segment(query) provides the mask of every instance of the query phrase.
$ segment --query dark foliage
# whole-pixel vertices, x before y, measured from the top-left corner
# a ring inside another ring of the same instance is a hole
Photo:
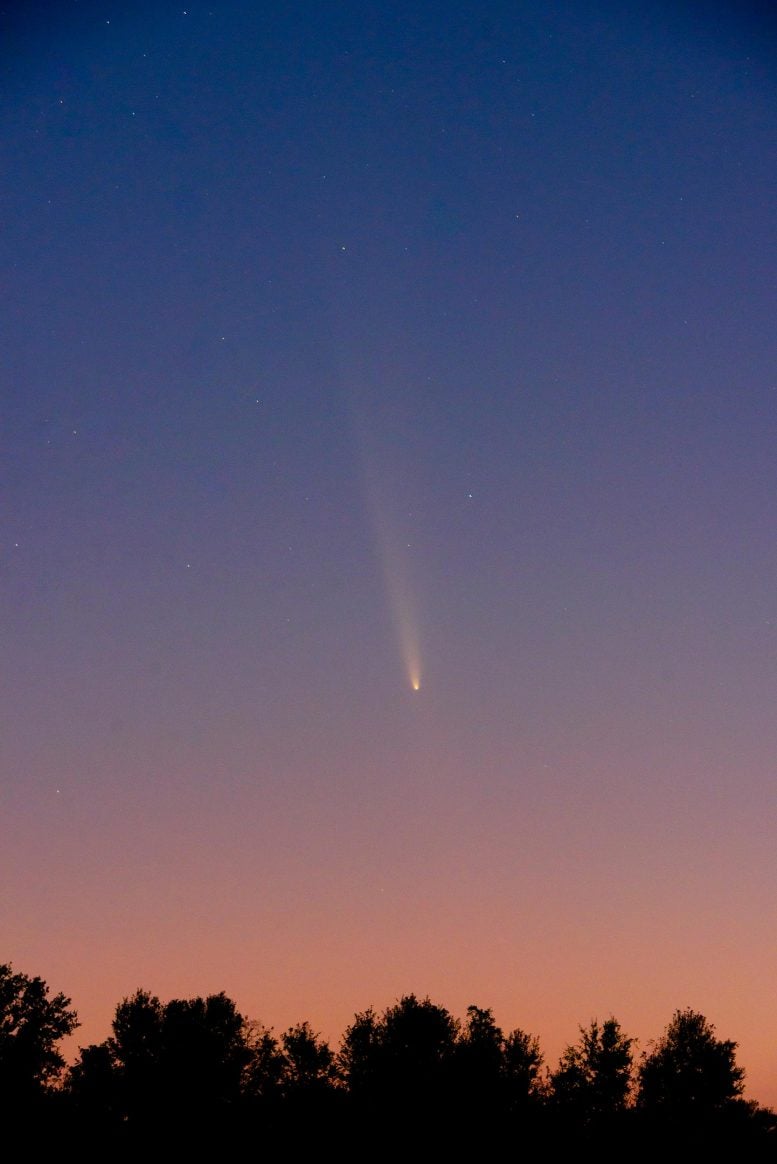
[[[557,1106],[584,1124],[611,1116],[625,1109],[631,1088],[632,1056],[631,1048],[633,1040],[624,1035],[617,1020],[611,1017],[601,1024],[595,1018],[587,1028],[580,1028],[580,1038],[577,1044],[568,1046],[563,1054],[557,1071],[552,1074],[550,1079],[552,1098]]]
[[[40,978],[14,972],[10,964],[0,965],[0,1100],[9,1112],[17,1116],[40,1103],[64,1066],[64,1060],[57,1046],[61,1039],[73,1032],[78,1025],[76,1012],[70,1009],[70,1000],[60,993],[50,999],[47,984]]]
[[[556,1070],[544,1075],[539,1040],[519,1029],[505,1035],[490,1010],[470,1005],[462,1023],[429,999],[407,995],[380,1014],[371,1009],[355,1016],[337,1053],[304,1021],[280,1034],[243,1018],[226,994],[163,1002],[142,989],[117,1005],[110,1039],[82,1049],[63,1086],[57,1085],[64,1061],[57,1043],[76,1028],[76,1017],[63,994],[49,999],[47,984],[0,966],[0,1078],[4,1108],[23,1119],[29,1146],[77,1144],[82,1154],[103,1158],[236,1157],[238,1153],[260,1159],[336,1154],[343,1161],[389,1154],[411,1160],[463,1155],[471,1159],[522,1158],[586,1149],[602,1159],[642,1158],[646,1151],[690,1159],[722,1149],[733,1159],[770,1160],[777,1154],[777,1116],[742,1097],[743,1071],[735,1061],[736,1043],[718,1039],[703,1014],[679,1010],[634,1074],[632,1042],[613,1017],[580,1028],[578,1041],[565,1049]]]
[[[714,1028],[703,1015],[689,1009],[676,1012],[662,1037],[641,1064],[639,1074],[640,1082],[638,1104],[644,1110],[656,1110],[672,1114],[705,1116],[722,1110],[741,1095],[745,1071],[735,1063],[736,1043],[717,1039],[714,1034]]]
[[[650,1134],[663,1141],[681,1142],[696,1149],[741,1145],[750,1142],[757,1125],[764,1126],[763,1116],[755,1106],[740,1099],[744,1083],[744,1070],[735,1063],[736,1042],[716,1038],[715,1029],[702,1014],[687,1009],[676,1011],[663,1035],[643,1059],[639,1069],[638,1112]]]
[[[587,1027],[581,1027],[578,1043],[567,1047],[561,1057],[557,1070],[550,1075],[548,1087],[548,1102],[553,1114],[553,1125],[556,1138],[563,1144],[584,1144],[600,1153],[605,1150],[616,1154],[624,1149],[628,1140],[628,1105],[632,1089],[632,1039],[626,1036],[615,1018],[611,1017],[600,1024],[595,1018]]]
[[[463,1026],[439,1005],[409,994],[379,1016],[372,1009],[357,1016],[344,1035],[340,1063],[355,1128],[384,1127],[390,1140],[438,1153],[448,1147],[485,1151],[509,1137],[510,1127],[520,1121],[525,1131],[539,1110],[542,1092],[539,1075],[542,1059],[537,1040],[519,1030],[505,1037],[489,1010],[470,1005]]]
[[[239,1115],[242,1107],[244,1074],[251,1055],[244,1034],[244,1019],[224,993],[203,998],[173,1000],[164,1005],[157,998],[140,989],[118,1005],[113,1022],[113,1035],[105,1043],[85,1048],[70,1074],[69,1089],[76,1114],[90,1131],[111,1129],[131,1143],[139,1143],[151,1133],[180,1141],[183,1128],[189,1141],[204,1142],[223,1133]]]

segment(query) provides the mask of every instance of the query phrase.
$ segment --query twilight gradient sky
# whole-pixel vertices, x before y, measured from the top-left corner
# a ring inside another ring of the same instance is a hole
[[[79,1043],[106,1037],[115,1002],[141,985],[165,998],[225,989],[248,1015],[280,1028],[304,1018],[335,1041],[355,1011],[414,990],[461,1014],[469,1002],[493,1007],[499,1023],[537,1032],[551,1062],[590,1017],[614,1014],[643,1047],[682,1005],[697,1008],[739,1045],[752,1096],[777,1103],[777,792],[777,634],[776,23],[759,4],[542,0],[518,2],[115,3],[4,4],[2,416],[2,959],[70,994],[83,1019]]]

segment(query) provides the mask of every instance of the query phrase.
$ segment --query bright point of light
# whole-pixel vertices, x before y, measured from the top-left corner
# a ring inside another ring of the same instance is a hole
[[[407,623],[405,629],[406,633],[402,635],[401,645],[405,663],[407,677],[409,681],[411,689],[416,692],[420,690],[421,684],[421,672],[420,657],[415,640],[415,636],[410,633],[412,628]]]

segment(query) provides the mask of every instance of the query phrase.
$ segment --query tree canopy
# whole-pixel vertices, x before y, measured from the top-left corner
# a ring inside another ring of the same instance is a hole
[[[626,1036],[615,1018],[610,1017],[601,1024],[595,1018],[586,1028],[580,1027],[580,1041],[567,1047],[562,1056],[558,1069],[551,1076],[552,1095],[557,1103],[589,1121],[621,1111],[626,1107],[631,1086],[632,1070],[632,1039]]]
[[[556,1070],[545,1070],[539,1040],[519,1028],[505,1034],[489,1008],[470,1005],[461,1021],[433,1000],[408,993],[380,1013],[371,1008],[355,1015],[337,1052],[304,1020],[280,1033],[245,1018],[225,993],[166,1001],[140,988],[117,1005],[109,1038],[84,1048],[64,1078],[60,1041],[77,1027],[76,1016],[64,994],[50,995],[45,981],[14,972],[9,965],[0,966],[0,1100],[32,1129],[49,1128],[50,1145],[61,1144],[67,1131],[104,1155],[140,1152],[151,1141],[166,1153],[192,1152],[232,1158],[259,1144],[266,1157],[294,1150],[300,1157],[330,1148],[347,1160],[371,1153],[378,1129],[383,1149],[438,1159],[461,1152],[477,1158],[564,1152],[584,1144],[626,1156],[674,1145],[688,1155],[722,1144],[733,1158],[757,1158],[777,1151],[777,1116],[742,1097],[744,1072],[735,1059],[736,1043],[716,1037],[713,1025],[698,1011],[679,1010],[634,1071],[632,1040],[614,1017],[591,1021],[562,1053]]]
[[[76,1012],[70,1008],[70,999],[60,992],[50,998],[47,984],[39,977],[30,977],[23,973],[15,972],[10,964],[0,964],[0,1095],[8,1102],[19,1104],[32,1100],[58,1077],[64,1066],[64,1060],[58,1045],[63,1038],[73,1032],[79,1025]]]
[[[704,1115],[721,1110],[741,1095],[744,1084],[744,1070],[736,1064],[735,1055],[737,1045],[734,1041],[716,1039],[714,1026],[700,1013],[688,1009],[676,1011],[665,1031],[640,1066],[638,1103],[641,1108],[680,1115]]]

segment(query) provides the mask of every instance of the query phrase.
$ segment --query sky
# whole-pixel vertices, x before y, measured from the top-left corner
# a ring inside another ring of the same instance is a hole
[[[279,1030],[305,1018],[335,1043],[355,1012],[416,992],[462,1015],[470,1003],[493,1008],[498,1023],[538,1034],[550,1066],[588,1020],[615,1015],[644,1051],[679,1007],[699,1010],[738,1046],[751,1097],[777,1104],[777,1018],[773,1007],[777,940],[777,718],[777,334],[775,323],[777,23],[767,4],[526,0],[521,2],[111,3],[2,4],[2,369],[0,373],[1,957],[71,997],[82,1021],[79,1045],[107,1037],[115,1004],[140,986],[166,999],[226,990],[245,1014]]]

